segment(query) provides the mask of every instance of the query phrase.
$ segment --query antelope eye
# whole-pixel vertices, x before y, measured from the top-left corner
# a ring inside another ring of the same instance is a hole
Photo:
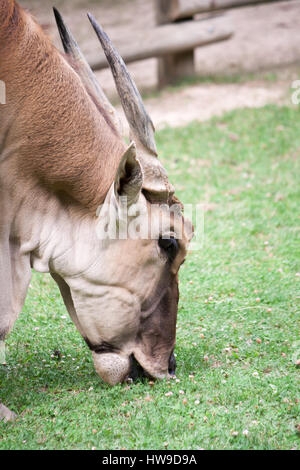
[[[176,239],[174,238],[170,238],[166,239],[162,238],[159,238],[158,243],[161,249],[165,251],[168,256],[169,261],[173,261],[178,251],[178,243]]]

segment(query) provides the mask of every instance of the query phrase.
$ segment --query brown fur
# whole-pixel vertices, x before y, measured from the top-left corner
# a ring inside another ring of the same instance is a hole
[[[12,33],[17,29],[21,22],[21,18],[20,9],[18,5],[12,0],[0,0],[0,17],[1,33],[1,37],[9,36]]]
[[[67,195],[89,209],[94,211],[103,200],[113,180],[125,147],[103,110],[96,106],[94,101],[86,91],[78,75],[51,43],[36,22],[12,0],[0,0],[0,79],[6,83],[7,95],[7,102],[0,114],[0,147],[14,145],[18,147],[17,155],[13,155],[16,162],[15,167],[19,180],[31,178],[47,187],[52,191],[59,192],[64,199]]]

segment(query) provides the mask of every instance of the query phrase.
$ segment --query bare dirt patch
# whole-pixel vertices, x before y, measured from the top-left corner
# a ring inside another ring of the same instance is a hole
[[[251,107],[261,107],[271,103],[284,104],[287,100],[287,92],[290,84],[282,81],[274,83],[259,81],[240,84],[204,84],[191,86],[173,93],[167,92],[163,92],[160,97],[146,100],[147,108],[157,128],[167,125],[174,126],[179,126],[184,125],[193,120],[203,121],[213,116],[220,116],[225,112],[238,108]]]

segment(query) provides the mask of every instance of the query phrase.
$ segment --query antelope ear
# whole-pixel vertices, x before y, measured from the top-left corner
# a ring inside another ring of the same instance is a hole
[[[142,189],[143,183],[143,172],[139,161],[136,154],[136,147],[133,141],[122,157],[117,172],[114,183],[114,190],[117,201],[121,197],[127,197],[127,206],[137,202]]]

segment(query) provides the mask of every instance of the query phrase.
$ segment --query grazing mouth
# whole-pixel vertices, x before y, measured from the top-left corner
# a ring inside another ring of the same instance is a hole
[[[127,379],[134,381],[140,378],[144,378],[155,379],[159,377],[160,376],[156,376],[156,374],[152,374],[145,370],[137,360],[134,355],[135,354],[131,354],[130,359],[130,371],[128,375]],[[169,361],[168,373],[165,377],[174,377],[175,375],[176,365],[176,361],[173,351],[170,356]]]
[[[128,375],[127,379],[134,381],[140,378],[151,378],[149,379],[155,378],[145,371],[145,370],[139,363],[134,356],[134,354],[131,354],[130,359],[130,371]]]
[[[133,353],[126,359],[129,360],[129,371],[123,381],[130,381],[130,382],[145,378],[152,379],[161,379],[175,376],[176,362],[173,351],[169,358],[169,363],[168,368],[165,372],[159,369],[153,368],[149,363],[146,370],[137,359]],[[124,356],[120,355],[120,350],[113,345],[104,341],[98,344],[92,344],[85,336],[84,339],[91,351],[99,358],[105,356],[109,356],[108,362],[106,361],[101,361],[101,369],[98,362],[98,373],[104,380],[110,382],[110,379],[105,380],[103,376],[105,370],[107,371],[117,370],[120,365],[117,365],[122,356],[124,361]],[[110,363],[109,368],[107,365],[109,361]],[[113,364],[114,360],[117,364]],[[112,360],[111,356],[115,358]]]

